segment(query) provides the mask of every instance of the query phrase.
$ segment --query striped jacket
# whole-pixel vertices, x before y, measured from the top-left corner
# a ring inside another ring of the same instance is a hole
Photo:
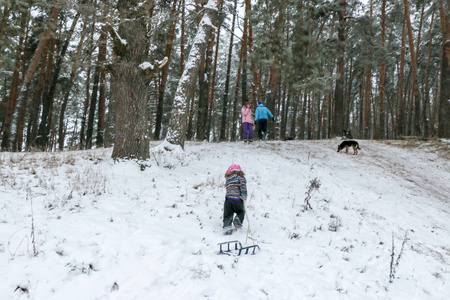
[[[244,177],[242,172],[236,171],[232,171],[230,172],[225,174],[226,180],[226,198],[237,200],[244,200],[244,202],[247,198],[247,195],[246,178]]]

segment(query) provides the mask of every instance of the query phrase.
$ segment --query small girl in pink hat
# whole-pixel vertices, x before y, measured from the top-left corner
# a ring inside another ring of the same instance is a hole
[[[246,180],[245,175],[240,166],[236,164],[232,164],[228,169],[225,174],[226,182],[226,193],[224,207],[223,223],[223,227],[225,230],[225,234],[232,234],[232,229],[231,224],[233,223],[236,228],[240,228],[244,220],[245,215],[245,211],[244,202],[247,198],[247,193]],[[236,217],[233,215],[236,214]]]

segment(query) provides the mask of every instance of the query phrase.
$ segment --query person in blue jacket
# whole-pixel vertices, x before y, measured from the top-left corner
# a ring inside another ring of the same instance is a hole
[[[272,122],[274,120],[274,116],[273,115],[268,108],[264,106],[261,100],[258,104],[258,106],[255,111],[255,122],[258,121],[258,135],[260,140],[262,140],[267,131],[267,127],[268,117],[272,118]]]

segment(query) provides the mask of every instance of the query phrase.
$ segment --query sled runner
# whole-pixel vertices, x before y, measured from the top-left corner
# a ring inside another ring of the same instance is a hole
[[[233,254],[237,254],[238,257],[242,254],[249,254],[253,255],[257,253],[255,252],[261,248],[257,245],[255,245],[243,247],[242,248],[242,244],[238,241],[237,240],[233,241],[223,242],[218,244],[220,247],[219,254],[229,255],[230,256]]]

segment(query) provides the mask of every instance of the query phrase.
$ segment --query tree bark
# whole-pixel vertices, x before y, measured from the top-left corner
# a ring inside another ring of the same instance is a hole
[[[231,115],[231,131],[229,134],[229,140],[235,142],[237,138],[237,120],[239,120],[239,115],[240,111],[238,111],[239,93],[241,78],[241,74],[242,74],[241,70],[243,54],[242,52],[244,48],[241,47],[241,49],[239,59],[239,64],[238,66],[236,82],[234,95],[233,108]]]
[[[217,33],[215,49],[214,63],[213,70],[212,78],[211,78],[209,103],[208,118],[207,131],[208,141],[210,141],[211,129],[213,125],[212,115],[214,110],[214,100],[215,84],[217,69],[218,55],[219,51],[220,39],[220,35],[221,27],[223,22],[224,21],[220,21],[217,27]],[[219,7],[218,17],[222,12],[223,4],[223,1]],[[222,18],[218,19],[222,20]]]
[[[433,10],[430,23],[429,32],[428,52],[428,56],[426,68],[424,77],[423,90],[422,94],[423,96],[422,112],[424,129],[424,136],[429,138],[430,134],[430,123],[429,112],[430,108],[429,83],[429,71],[431,63],[432,52],[433,30],[435,11]]]
[[[18,99],[19,93],[19,82],[20,80],[19,75],[21,67],[21,61],[25,61],[24,60],[25,53],[23,53],[25,41],[26,24],[28,19],[29,9],[28,9],[22,13],[20,27],[20,33],[19,42],[17,47],[13,73],[10,88],[8,100],[7,111],[11,111],[16,105]],[[13,150],[20,152],[22,148],[23,132],[23,127],[27,102],[28,97],[26,95],[22,100],[22,102],[19,108],[18,125],[16,129],[16,140],[13,146]],[[7,114],[5,114],[8,118],[13,117]],[[11,121],[9,119],[8,122],[10,125]]]
[[[278,91],[279,87],[279,83],[280,71],[279,69],[280,65],[278,58],[275,58],[271,66],[270,71],[270,78],[269,82],[270,86],[270,95],[268,100],[266,104],[267,108],[274,114],[274,119],[277,120],[278,118],[275,108],[276,108],[276,100],[278,99],[279,95]],[[275,139],[276,134],[275,129],[275,123],[268,119],[268,137],[271,139]]]
[[[241,69],[242,73],[241,78],[242,103],[243,106],[245,102],[248,98],[247,93],[247,80],[248,82],[247,73],[248,50],[248,29],[249,17],[251,6],[248,5],[249,0],[245,0],[245,12],[244,17],[242,44],[241,42],[242,52],[242,64]]]
[[[47,61],[44,79],[43,89],[41,101],[42,103],[42,108],[40,121],[38,129],[38,137],[35,144],[39,148],[43,151],[49,150],[47,147],[49,138],[49,134],[46,129],[47,119],[51,117],[52,103],[49,99],[49,94],[50,88],[52,84],[52,80],[53,62],[55,51],[56,41],[53,37],[49,44]]]
[[[338,36],[339,42],[339,54],[337,63],[338,71],[338,79],[336,80],[335,95],[334,101],[335,103],[335,108],[333,120],[333,136],[339,136],[344,128],[345,117],[344,114],[344,86],[343,88],[344,80],[344,65],[345,43],[345,22],[346,4],[346,0],[339,0],[339,4],[340,8],[338,12],[339,18]]]
[[[89,39],[89,43],[88,47],[92,48],[92,51],[88,51],[87,60],[88,64],[86,72],[85,93],[85,99],[83,103],[83,109],[81,117],[80,141],[79,145],[79,149],[85,149],[86,143],[86,127],[87,115],[89,107],[90,91],[91,72],[92,64],[92,53],[94,49],[94,34],[95,30],[94,30],[96,22],[94,15],[94,20],[92,21],[91,30],[90,29],[91,34]]]
[[[180,76],[183,74],[185,65],[185,44],[186,40],[185,35],[185,0],[182,0],[181,15],[181,28],[180,47]]]
[[[280,79],[280,75],[281,61],[280,63],[281,48],[283,47],[281,39],[284,20],[285,7],[286,3],[285,1],[281,1],[281,6],[278,12],[277,20],[274,25],[272,44],[271,46],[272,48],[273,59],[270,68],[270,90],[271,88],[270,96],[268,100],[266,105],[269,110],[274,113],[274,122],[268,122],[268,131],[270,139],[275,139],[276,135],[275,124],[278,119],[276,112],[277,102],[280,96],[279,89]]]
[[[197,130],[196,135],[198,141],[208,140],[207,129],[208,116],[209,104],[211,72],[212,64],[212,52],[215,40],[214,37],[214,30],[212,30],[211,34],[208,38],[208,44],[206,48],[206,52],[202,54],[202,57],[199,69],[199,95],[197,114]],[[213,14],[214,20],[217,20],[217,15]]]
[[[63,6],[58,3],[56,3],[51,12],[49,18],[47,27],[40,38],[39,43],[34,53],[27,71],[24,76],[23,82],[22,82],[19,96],[11,98],[11,101],[8,101],[7,108],[3,125],[3,133],[1,147],[1,151],[5,151],[9,150],[10,146],[10,137],[11,125],[14,112],[16,108],[17,99],[22,99],[27,92],[25,88],[27,87],[29,82],[31,82],[37,68],[43,52],[46,46],[48,41],[52,38],[55,33],[56,24],[57,18]]]
[[[99,93],[98,112],[96,144],[96,147],[103,147],[104,145],[105,122],[106,100],[106,71],[104,65],[106,61],[107,49],[107,36],[104,28],[103,27],[100,35],[99,52],[98,57],[98,61],[101,66],[100,72]]]
[[[94,71],[93,80],[93,85],[89,103],[89,112],[87,122],[86,138],[86,142],[85,149],[91,149],[92,147],[92,141],[94,129],[95,111],[96,110],[98,94],[101,68],[98,60],[97,59],[97,64]]]
[[[405,109],[404,86],[404,74],[406,47],[406,33],[405,28],[406,26],[404,20],[403,23],[402,29],[401,48],[399,74],[397,92],[397,106],[398,106],[397,110],[396,133],[397,136],[404,135],[405,133],[406,113]]]
[[[305,138],[306,120],[307,108],[308,98],[308,94],[305,92],[304,91],[303,98],[302,110],[301,114],[299,122],[300,122],[299,131],[299,138],[300,140],[304,140]]]
[[[64,147],[65,133],[64,129],[65,113],[71,90],[73,86],[75,76],[78,69],[81,51],[83,46],[86,33],[86,23],[85,21],[83,28],[80,40],[78,44],[77,49],[75,56],[73,65],[72,66],[69,80],[65,89],[63,100],[61,106],[59,118],[58,135],[58,149],[63,152]]]
[[[177,16],[177,12],[176,8],[178,1],[174,0],[171,12],[171,19],[169,24],[168,35],[164,56],[168,58],[168,63],[163,67],[161,72],[160,79],[158,94],[158,100],[156,116],[154,136],[155,141],[161,139],[161,133],[162,123],[164,111],[164,101],[165,91],[167,83],[168,75],[170,60],[173,47],[173,43],[175,36],[175,31]],[[182,64],[184,67],[184,57],[182,59],[183,63]],[[184,56],[184,48],[181,50]]]
[[[147,28],[145,20],[146,10],[136,4],[126,0],[119,0],[117,5],[121,21],[118,31],[118,35],[113,40],[117,57],[112,73],[115,86],[113,95],[115,106],[115,138],[112,158],[117,159],[137,159],[144,160],[149,158],[149,129],[147,113],[147,104],[148,86],[153,74],[160,69],[162,65],[157,68],[153,68],[149,74],[145,73],[150,70],[142,64],[146,62],[149,48],[147,33]],[[126,41],[125,45],[122,41]]]
[[[386,67],[386,63],[383,55],[381,59],[380,70],[380,82],[379,105],[379,122],[377,134],[377,139],[385,139],[386,135],[385,124],[385,116],[386,118],[385,109],[385,85]],[[385,15],[386,9],[386,0],[382,0],[381,29],[381,48],[385,50],[385,29],[386,13]]]
[[[228,107],[229,89],[231,73],[231,66],[232,54],[234,38],[234,31],[236,18],[237,8],[237,0],[234,0],[234,6],[232,22],[231,30],[230,43],[228,51],[227,66],[226,74],[224,91],[222,103],[222,113],[220,130],[219,141],[226,141],[226,135],[227,119]]]
[[[283,93],[281,106],[283,110],[281,112],[280,131],[280,139],[283,140],[286,138],[287,117],[287,113],[290,97],[290,93],[287,93],[287,84],[286,82],[283,86]]]
[[[442,38],[443,42],[442,49],[442,57],[441,66],[440,85],[439,112],[438,137],[443,138],[450,138],[450,68],[450,5],[447,0],[447,5],[444,4],[443,0],[439,1],[440,6],[439,10],[440,12],[441,24]]]
[[[296,121],[298,106],[298,102],[299,104],[300,99],[293,98],[293,109],[291,121],[290,130],[290,136],[294,138],[296,137]]]
[[[251,58],[250,68],[252,71],[253,76],[252,91],[252,95],[251,99],[253,107],[256,107],[257,101],[257,92],[259,85],[259,78],[256,65],[255,64],[255,60]],[[253,32],[252,19],[248,17],[248,49],[250,56],[253,52]],[[251,0],[245,0],[246,10],[251,13],[252,11]]]
[[[408,0],[404,0],[404,8],[407,27],[409,44],[410,50],[411,61],[412,77],[412,102],[414,105],[414,114],[413,116],[414,130],[413,134],[417,135],[421,135],[420,120],[420,95],[418,85],[418,73],[416,53],[414,45],[412,27],[410,19],[409,8]]]
[[[36,147],[36,140],[38,137],[38,122],[40,111],[41,100],[45,78],[46,70],[47,63],[48,51],[46,51],[42,58],[40,69],[40,73],[37,80],[37,85],[33,96],[33,100],[31,105],[31,109],[29,115],[27,133],[26,149],[28,150],[32,147]],[[28,87],[26,90],[28,91]],[[27,84],[30,85],[30,83]]]

